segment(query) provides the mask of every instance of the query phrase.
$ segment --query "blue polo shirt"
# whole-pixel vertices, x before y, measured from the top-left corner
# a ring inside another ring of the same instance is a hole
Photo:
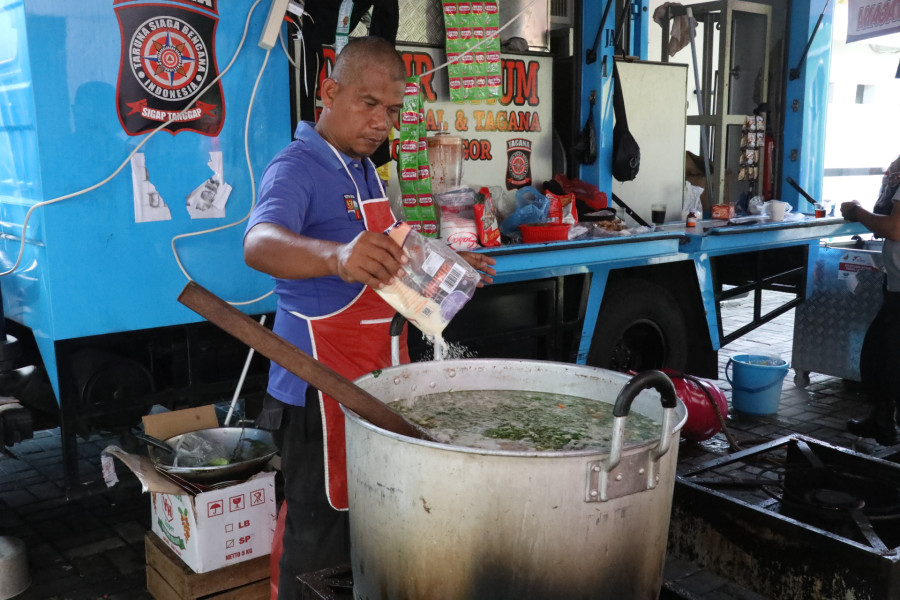
[[[300,122],[295,132],[295,140],[275,156],[262,175],[258,192],[258,202],[251,214],[245,233],[258,223],[272,223],[307,237],[344,243],[350,242],[365,229],[358,201],[381,197],[376,171],[369,160],[359,161],[339,153],[353,177],[352,182],[343,165],[326,141],[315,131],[313,122]],[[297,280],[274,278],[278,300],[273,331],[307,353],[313,352],[307,322],[295,316],[290,311],[309,316],[322,316],[343,308],[361,292],[363,284],[345,282],[337,275]],[[273,362],[270,367],[268,393],[282,402],[302,406],[305,402],[306,383]],[[357,186],[363,198],[357,198]]]

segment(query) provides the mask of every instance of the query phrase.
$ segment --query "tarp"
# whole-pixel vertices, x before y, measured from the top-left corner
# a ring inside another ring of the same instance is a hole
[[[848,30],[847,43],[900,32],[900,0],[849,0]]]

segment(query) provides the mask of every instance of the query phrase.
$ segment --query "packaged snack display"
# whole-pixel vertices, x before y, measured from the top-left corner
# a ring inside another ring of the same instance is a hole
[[[502,84],[499,31],[499,8],[496,1],[442,0],[445,26],[445,34],[450,94],[451,100],[459,102],[489,100],[494,101],[500,97]]]
[[[501,238],[497,220],[494,212],[491,191],[486,187],[482,187],[479,191],[474,207],[474,212],[478,239],[481,245],[485,247],[495,247],[501,245]]]
[[[401,196],[404,213],[404,219],[423,235],[430,237],[438,237],[438,221],[432,195],[430,170],[426,140],[426,128],[424,120],[423,98],[419,78],[415,76],[408,78],[401,112],[397,172],[398,170]]]

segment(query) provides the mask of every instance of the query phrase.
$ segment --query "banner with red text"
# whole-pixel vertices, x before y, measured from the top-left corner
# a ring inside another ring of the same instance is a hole
[[[849,0],[849,10],[847,43],[900,32],[900,0]]]

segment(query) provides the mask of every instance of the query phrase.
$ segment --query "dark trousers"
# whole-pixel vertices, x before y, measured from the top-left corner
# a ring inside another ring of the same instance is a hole
[[[310,388],[304,407],[286,405],[267,394],[258,426],[272,429],[280,452],[287,512],[283,537],[283,553],[279,563],[278,600],[297,600],[300,596],[296,576],[324,568],[349,563],[349,521],[347,512],[334,510],[328,502],[325,489],[323,434],[319,402],[316,392]]]
[[[896,403],[900,408],[900,292],[885,291],[883,304],[867,331],[860,356],[860,370],[862,382],[870,399],[876,403]]]

